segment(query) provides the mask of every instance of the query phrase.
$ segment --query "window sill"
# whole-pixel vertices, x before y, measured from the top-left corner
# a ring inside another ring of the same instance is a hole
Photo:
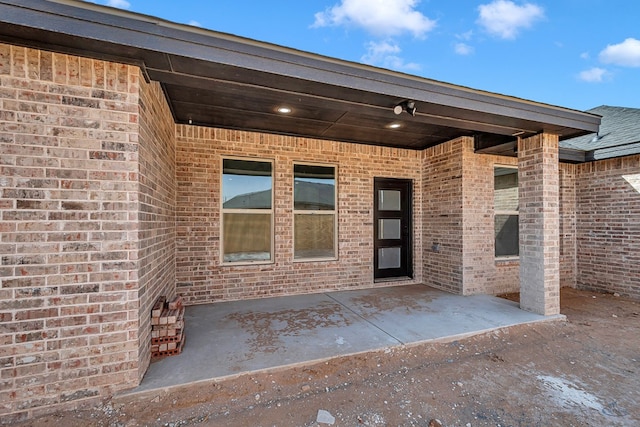
[[[264,265],[269,265],[274,264],[276,263],[272,260],[268,260],[270,261],[244,261],[226,262],[222,261],[220,265],[223,267],[243,266]]]

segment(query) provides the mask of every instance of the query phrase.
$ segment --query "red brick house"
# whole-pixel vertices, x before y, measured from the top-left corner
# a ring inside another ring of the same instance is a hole
[[[0,417],[15,420],[137,386],[150,363],[150,309],[158,295],[182,295],[189,304],[402,284],[422,283],[458,294],[521,292],[521,308],[547,315],[559,313],[559,287],[580,286],[640,297],[638,225],[640,155],[587,162],[585,150],[562,146],[563,141],[599,131],[600,116],[369,67],[78,1],[0,0],[0,384]]]

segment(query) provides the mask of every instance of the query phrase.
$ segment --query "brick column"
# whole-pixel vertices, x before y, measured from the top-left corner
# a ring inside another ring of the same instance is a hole
[[[520,304],[522,309],[545,315],[557,315],[560,309],[559,292],[559,185],[558,136],[548,134],[540,134],[519,141],[518,146],[520,225]]]

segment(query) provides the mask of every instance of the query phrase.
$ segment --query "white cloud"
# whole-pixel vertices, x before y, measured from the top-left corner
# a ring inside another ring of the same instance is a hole
[[[455,44],[454,49],[456,54],[463,55],[468,55],[472,53],[473,53],[474,49],[473,47],[467,44],[460,42]]]
[[[495,0],[490,3],[478,6],[479,14],[478,23],[490,33],[504,39],[514,39],[522,29],[530,28],[536,21],[544,18],[544,11],[542,7],[531,3],[526,3],[520,6],[509,0]]]
[[[607,70],[597,67],[593,67],[593,68],[580,72],[578,76],[579,79],[586,82],[595,83],[602,82],[603,80],[608,74]]]
[[[316,13],[313,27],[352,25],[360,27],[373,34],[380,36],[394,36],[408,32],[418,38],[422,38],[435,27],[436,23],[415,9],[420,0],[341,0],[341,3],[329,8],[323,12]]]
[[[131,5],[128,1],[124,0],[108,0],[106,4],[109,6],[122,9],[129,9]]]
[[[369,42],[367,48],[367,53],[361,57],[361,61],[366,64],[380,66],[388,69],[399,70],[408,70],[415,71],[420,69],[420,65],[416,63],[407,63],[400,57],[398,55],[401,51],[400,47],[395,43],[387,41],[381,42]]]
[[[609,45],[599,53],[599,60],[604,63],[630,67],[640,67],[640,40],[632,38],[628,38],[621,43],[614,45]]]
[[[470,30],[464,33],[458,34],[455,37],[461,40],[471,40],[471,39],[473,36],[473,30]]]
[[[195,20],[192,20],[188,22],[187,25],[198,27],[202,27],[202,24]]]
[[[590,59],[590,53],[588,52],[584,52],[580,54],[580,58],[586,60]]]

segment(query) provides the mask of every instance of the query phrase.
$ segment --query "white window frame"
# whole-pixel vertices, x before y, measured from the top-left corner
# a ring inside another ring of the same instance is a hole
[[[246,265],[273,264],[275,261],[275,237],[274,228],[275,221],[274,217],[275,193],[275,163],[273,159],[226,156],[222,156],[220,162],[220,259],[220,263],[224,265]],[[234,160],[265,163],[271,163],[271,209],[250,209],[224,208],[224,160]],[[266,260],[253,260],[225,261],[224,234],[224,213],[255,214],[270,214],[270,259]]]
[[[292,223],[293,247],[292,249],[294,262],[307,262],[330,261],[338,260],[338,190],[338,165],[334,164],[317,163],[301,161],[294,161],[292,168],[292,203],[293,219]],[[334,169],[334,210],[303,210],[295,209],[295,165],[329,167]],[[334,215],[334,238],[333,256],[327,257],[302,257],[296,258],[295,253],[295,217],[299,215]]]
[[[514,165],[493,164],[493,188],[494,196],[493,201],[494,215],[493,219],[494,235],[494,256],[497,261],[502,261],[519,260],[521,255],[503,255],[499,256],[495,255],[495,247],[496,243],[495,234],[495,217],[498,215],[518,216],[518,225],[519,223],[519,210],[502,210],[496,209],[495,202],[495,172],[497,168],[510,169],[515,170],[517,175],[518,171],[518,167]],[[519,207],[520,195],[518,190],[518,205]],[[518,237],[518,245],[520,240]],[[519,176],[518,181],[519,183]]]

